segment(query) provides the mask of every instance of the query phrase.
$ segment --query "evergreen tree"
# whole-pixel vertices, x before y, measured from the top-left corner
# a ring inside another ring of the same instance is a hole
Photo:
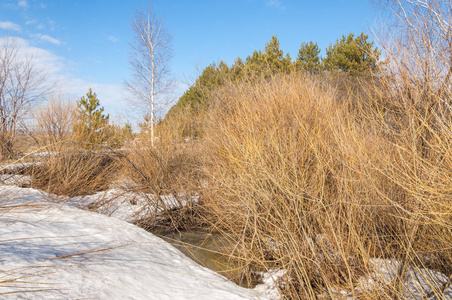
[[[276,36],[272,36],[269,42],[265,46],[264,51],[254,51],[252,55],[247,57],[246,62],[246,68],[249,74],[259,76],[263,75],[266,76],[282,72],[286,73],[290,71],[291,59],[290,55],[288,53],[284,58],[284,52],[279,47],[279,41]]]
[[[132,126],[129,122],[126,122],[123,128],[122,129],[122,139],[125,141],[129,141],[133,140],[134,136]]]
[[[127,142],[133,140],[134,136],[132,126],[128,121],[122,128],[120,124],[111,123],[106,125],[100,130],[102,133],[102,143],[107,143],[108,146],[114,148],[119,148],[123,146]]]
[[[283,58],[283,52],[284,51],[279,48],[279,41],[276,36],[272,36],[269,42],[265,45],[264,52],[264,59],[268,66],[271,70],[278,71],[282,68],[284,56]]]
[[[108,130],[109,115],[104,115],[104,108],[100,107],[100,103],[95,92],[93,94],[91,87],[86,95],[82,97],[77,102],[77,107],[75,121],[73,128],[73,130],[76,134],[76,139],[79,141],[86,142],[92,144],[100,144],[105,141]]]
[[[299,50],[296,62],[296,66],[297,70],[303,70],[307,71],[311,73],[317,73],[320,69],[320,60],[319,53],[320,55],[320,50],[317,44],[311,41],[308,43],[302,43]]]
[[[265,61],[264,56],[260,50],[255,50],[252,55],[248,56],[247,55],[245,67],[246,67],[246,72],[248,75],[252,75],[259,76],[264,73],[267,68],[267,65]]]
[[[171,109],[169,113],[173,113],[176,109],[182,108],[189,107],[196,111],[198,111],[207,108],[209,104],[208,96],[211,91],[216,87],[220,86],[224,81],[225,77],[227,77],[229,73],[229,69],[225,62],[221,61],[217,67],[215,63],[213,63],[205,68],[201,74],[197,79],[193,85],[182,95],[175,107]]]
[[[234,77],[234,73],[229,68],[226,63],[221,61],[218,66],[214,63],[213,63],[205,68],[195,82],[179,99],[176,105],[171,108],[162,122],[165,122],[172,118],[177,118],[188,113],[192,116],[192,120],[191,124],[186,124],[186,128],[182,130],[181,135],[182,137],[188,136],[191,138],[199,137],[202,133],[201,122],[197,122],[202,119],[211,103],[211,92],[216,88],[222,85],[226,79]]]
[[[373,42],[367,41],[368,35],[362,33],[355,38],[353,33],[351,33],[347,36],[343,35],[341,39],[336,41],[334,45],[331,44],[326,50],[326,58],[322,60],[325,69],[332,71],[339,71],[348,72],[352,74],[367,74],[376,69],[380,53],[377,47],[373,47]]]
[[[236,80],[243,78],[243,76],[245,69],[245,64],[241,58],[240,57],[236,59],[230,69],[230,73],[231,79]]]

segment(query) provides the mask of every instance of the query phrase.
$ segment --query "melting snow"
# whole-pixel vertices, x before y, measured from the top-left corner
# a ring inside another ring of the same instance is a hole
[[[269,299],[277,297],[261,286],[253,290],[241,288],[220,275],[195,263],[165,241],[138,227],[121,220],[96,213],[82,210],[71,205],[48,201],[49,195],[33,189],[23,189],[13,186],[0,186],[0,255],[0,295],[6,299],[65,299],[69,298],[98,299]]]

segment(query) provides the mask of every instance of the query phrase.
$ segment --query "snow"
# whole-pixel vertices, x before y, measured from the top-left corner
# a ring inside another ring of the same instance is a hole
[[[24,189],[13,186],[0,186],[0,254],[0,294],[5,299],[69,299],[79,298],[88,299],[226,299],[272,299],[265,296],[269,291],[259,293],[263,288],[251,290],[239,287],[222,276],[193,262],[178,250],[159,238],[144,230],[122,220],[93,212],[82,210],[67,203],[63,204],[53,201],[52,196],[33,189]]]
[[[36,190],[20,188],[16,186],[0,186],[0,295],[5,299],[65,299],[69,298],[98,299],[280,299],[276,283],[285,276],[284,271],[277,269],[262,273],[263,283],[250,290],[239,287],[222,276],[197,264],[168,243],[131,223],[148,209],[153,196],[134,193],[115,188],[88,196],[71,198],[59,197]],[[432,285],[439,289],[448,279],[446,275],[436,271],[409,267],[405,281],[405,298],[410,299],[420,299],[432,290]],[[373,258],[371,262],[374,271],[359,280],[356,293],[370,291],[384,283],[393,282],[401,263],[396,260]],[[2,175],[0,179],[11,184],[29,180],[26,176],[12,175]],[[339,298],[354,299],[348,291],[338,290]],[[449,286],[441,299],[452,299],[452,287]],[[164,200],[169,206],[178,204],[168,195]],[[94,212],[85,210],[97,203],[103,204]],[[430,300],[439,299],[435,295]]]
[[[26,185],[30,185],[31,183],[31,176],[26,175],[6,174],[0,174],[0,182],[1,184],[10,185],[19,185],[17,186]]]
[[[280,299],[280,294],[278,289],[277,284],[282,278],[287,276],[285,271],[280,269],[272,269],[267,272],[262,272],[262,284],[257,285],[254,290],[258,295],[262,295],[271,299]]]
[[[92,195],[74,197],[66,200],[68,204],[75,206],[82,209],[90,209],[102,214],[116,218],[127,222],[132,223],[145,214],[148,210],[149,203],[151,195],[142,195],[132,192],[125,191],[119,188],[113,188],[108,190],[99,192]]]
[[[162,209],[162,203],[168,209],[176,208],[187,204],[186,199],[175,199],[175,197],[171,195],[161,195],[159,201],[151,194],[141,193],[133,191],[128,191],[119,187],[113,187],[113,188],[90,195],[75,197],[65,200],[72,205],[82,209],[89,209],[108,216],[114,217],[127,222],[132,223],[149,214],[151,214]],[[191,201],[196,202],[198,198],[194,197]]]
[[[407,274],[404,281],[404,285],[406,288],[404,292],[404,297],[407,299],[417,299],[422,300],[424,296],[432,291],[432,285],[436,290],[440,289],[442,285],[448,281],[448,276],[437,271],[421,268],[415,268],[411,267],[408,267]],[[360,290],[372,290],[377,282],[384,282],[389,285],[394,280],[401,265],[400,261],[388,259],[379,259],[376,258],[369,260],[373,266],[374,272],[365,276],[360,279]],[[442,299],[452,299],[452,288],[450,285],[446,290]],[[432,300],[439,299],[435,296],[428,298]]]
[[[412,300],[452,300],[452,287],[450,286],[445,290],[443,295],[439,291],[448,280],[448,277],[440,272],[423,268],[415,268],[409,265],[404,281],[403,299]],[[401,265],[400,261],[393,259],[387,259],[371,258],[369,261],[373,271],[363,276],[358,280],[358,284],[355,289],[354,293],[345,290],[332,288],[331,292],[335,295],[335,299],[348,299],[346,300],[361,299],[353,296],[353,293],[357,295],[371,293],[376,289],[393,284]],[[436,291],[428,298],[425,297],[432,292],[432,286]],[[326,298],[330,298],[326,292],[320,296]]]
[[[34,166],[38,166],[42,164],[42,162],[29,162],[27,163],[21,163],[6,165],[0,165],[0,171],[2,172],[15,173],[20,171],[21,170]]]

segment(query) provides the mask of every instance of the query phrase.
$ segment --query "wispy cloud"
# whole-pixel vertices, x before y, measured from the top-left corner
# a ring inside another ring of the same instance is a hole
[[[40,20],[31,17],[27,14],[26,13],[25,18],[26,20],[25,25],[33,25],[37,26],[39,21]]]
[[[74,63],[54,54],[50,51],[34,46],[28,40],[17,37],[9,37],[9,39],[17,45],[19,50],[20,57],[32,57],[38,70],[45,72],[48,82],[52,84],[56,89],[60,89],[62,93],[66,95],[71,99],[78,99],[86,93],[90,87],[96,92],[102,104],[109,113],[115,113],[123,111],[126,107],[126,104],[123,100],[124,97],[122,84],[110,83],[103,83],[94,81],[90,81],[80,78],[75,77],[66,72]],[[0,46],[6,41],[7,37],[0,37]]]
[[[285,9],[285,7],[282,0],[266,0],[266,6],[268,6],[276,8],[283,10]]]
[[[18,6],[23,8],[27,8],[28,6],[27,0],[19,0],[18,2]]]
[[[55,26],[57,23],[57,22],[53,20],[49,20],[48,23],[50,27],[50,30],[53,31],[55,30]]]
[[[114,36],[109,35],[108,34],[107,39],[114,43],[118,42],[120,40],[118,38]]]
[[[17,24],[7,21],[4,22],[0,21],[0,28],[2,29],[14,31],[20,31],[22,27]]]
[[[36,38],[37,38],[43,41],[51,43],[57,45],[61,45],[62,43],[61,41],[48,35],[38,34],[34,34],[30,36]]]

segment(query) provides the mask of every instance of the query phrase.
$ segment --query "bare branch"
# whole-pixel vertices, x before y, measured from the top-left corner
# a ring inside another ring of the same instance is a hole
[[[20,50],[13,39],[8,37],[0,46],[0,153],[2,157],[9,157],[13,155],[13,146],[18,123],[25,115],[33,105],[43,98],[47,91],[44,85],[45,79],[44,73],[39,71],[36,67],[34,58],[21,55]]]
[[[130,66],[132,70],[132,80],[124,82],[126,87],[140,104],[146,107],[150,118],[151,139],[153,144],[154,138],[155,114],[156,106],[165,104],[166,97],[172,90],[173,84],[170,79],[169,62],[172,57],[171,37],[164,25],[163,21],[160,17],[156,16],[150,3],[147,11],[140,10],[133,16],[132,23],[132,29],[135,37],[134,42],[131,46],[130,61]]]

